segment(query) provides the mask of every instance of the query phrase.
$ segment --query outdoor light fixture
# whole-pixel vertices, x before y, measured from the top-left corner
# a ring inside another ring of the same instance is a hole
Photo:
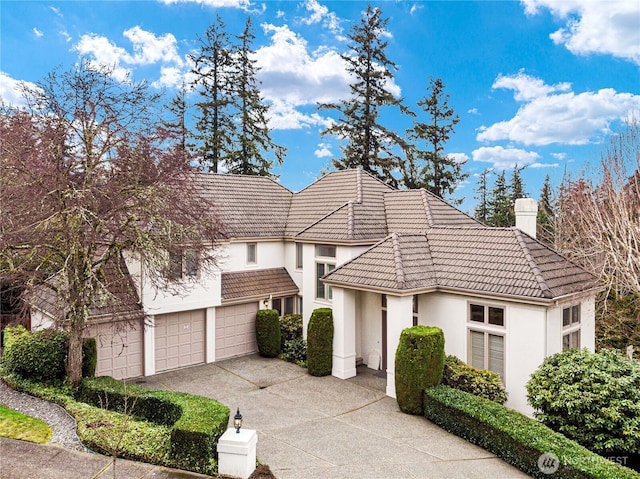
[[[269,300],[268,298],[263,300],[263,305],[265,309],[268,308],[269,304]]]
[[[233,423],[236,430],[236,433],[239,433],[242,425],[242,416],[240,413],[239,408],[238,406],[237,412],[234,417],[234,419]]]

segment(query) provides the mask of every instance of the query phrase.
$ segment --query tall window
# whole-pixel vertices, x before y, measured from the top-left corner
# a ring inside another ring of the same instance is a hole
[[[335,268],[336,246],[332,245],[315,245],[316,267],[316,299],[332,300],[332,287],[329,285],[325,285],[321,280],[322,277],[327,274]]]
[[[257,244],[255,243],[248,243],[246,244],[247,250],[247,254],[246,256],[247,260],[247,264],[256,264],[257,262]]]
[[[579,348],[581,347],[580,341],[581,319],[581,310],[580,303],[563,309],[563,326],[562,347],[563,351],[570,349]]]
[[[296,269],[302,269],[303,267],[303,244],[301,243],[296,243]]]
[[[419,296],[417,295],[413,295],[413,326],[417,326],[418,324],[418,311],[419,313],[418,306],[418,300]]]
[[[504,382],[505,362],[504,352],[505,348],[505,310],[501,307],[470,303],[469,308],[469,364],[479,369],[487,369],[498,373]]]
[[[172,280],[178,280],[197,277],[199,272],[199,256],[197,251],[192,249],[186,249],[169,252],[169,263],[167,273],[168,278]]]

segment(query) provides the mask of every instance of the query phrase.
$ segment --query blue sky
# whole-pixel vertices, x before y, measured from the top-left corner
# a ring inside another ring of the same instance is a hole
[[[527,165],[524,175],[527,192],[537,198],[546,173],[557,186],[565,173],[580,174],[587,163],[597,161],[600,149],[608,134],[616,130],[621,119],[635,112],[640,118],[640,1],[530,0],[488,2],[436,1],[372,1],[389,20],[387,57],[399,66],[392,89],[412,108],[426,95],[429,76],[442,78],[460,122],[446,148],[448,154],[467,160],[468,181],[461,185],[455,196],[467,198],[461,209],[473,210],[476,176],[486,168],[510,171],[514,164]],[[129,73],[134,80],[145,80],[171,97],[190,69],[187,55],[199,46],[197,39],[219,12],[230,33],[241,34],[247,16],[251,14],[256,33],[255,47],[264,97],[271,105],[273,140],[288,149],[280,180],[283,185],[296,191],[311,183],[340,151],[337,139],[318,135],[331,121],[332,112],[316,112],[316,102],[337,101],[347,95],[349,79],[339,55],[347,51],[346,33],[359,19],[368,2],[303,0],[255,2],[244,0],[72,1],[0,1],[0,96],[4,101],[20,103],[15,91],[18,81],[37,82],[56,66],[70,67],[82,56],[113,66],[120,75]],[[383,122],[400,133],[411,126],[411,120],[385,113]]]

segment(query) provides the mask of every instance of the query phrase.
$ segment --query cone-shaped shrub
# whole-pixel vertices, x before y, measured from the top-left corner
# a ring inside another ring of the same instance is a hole
[[[280,354],[281,338],[279,315],[278,310],[269,309],[256,311],[256,338],[259,352],[261,356],[275,358]]]
[[[313,311],[308,325],[307,338],[307,365],[309,374],[313,376],[326,376],[331,374],[332,370],[333,337],[334,331],[332,312],[331,308],[318,308]]]
[[[425,389],[440,384],[442,377],[445,359],[444,346],[444,335],[440,328],[420,325],[402,330],[395,358],[395,382],[397,402],[402,412],[409,414],[419,415],[423,414],[423,397]]]

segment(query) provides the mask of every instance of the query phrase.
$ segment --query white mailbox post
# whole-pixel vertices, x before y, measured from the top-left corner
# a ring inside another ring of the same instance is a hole
[[[218,473],[247,479],[252,474],[256,467],[256,458],[257,434],[255,430],[245,429],[240,429],[238,433],[235,428],[230,428],[219,438],[217,447],[218,455]]]

